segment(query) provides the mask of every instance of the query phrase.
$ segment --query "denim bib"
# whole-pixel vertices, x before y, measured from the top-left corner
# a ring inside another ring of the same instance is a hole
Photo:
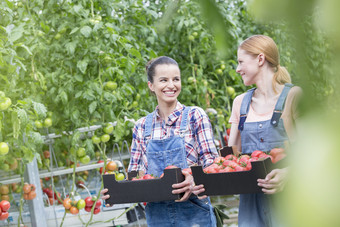
[[[289,91],[293,85],[287,83],[281,93],[277,102],[271,119],[266,121],[252,122],[245,122],[248,114],[251,101],[255,88],[248,90],[242,101],[240,112],[240,119],[238,128],[241,134],[241,138],[242,154],[250,154],[256,150],[269,151],[273,148],[278,147],[284,147],[284,142],[289,140],[284,127],[283,121],[281,118],[282,112],[284,108],[285,101]],[[272,203],[270,195],[260,194],[241,194],[240,197],[239,212],[238,221],[239,227],[273,227],[280,226],[275,217],[271,203]]]
[[[191,196],[187,201],[181,202],[169,201],[153,202],[149,202],[145,208],[146,212],[147,226],[152,227],[167,226],[171,227],[194,226],[208,227],[212,226],[216,226],[216,219],[209,198],[200,201],[196,196]],[[147,143],[146,153],[148,162],[147,173],[159,176],[163,173],[164,168],[169,165],[175,165],[183,169],[188,167],[186,156],[184,135],[187,130],[188,114],[191,107],[185,107],[182,114],[182,121],[180,127],[179,134],[165,139],[149,139]],[[153,112],[146,117],[145,128],[145,133],[144,137],[150,137],[152,130],[152,123],[155,113]]]

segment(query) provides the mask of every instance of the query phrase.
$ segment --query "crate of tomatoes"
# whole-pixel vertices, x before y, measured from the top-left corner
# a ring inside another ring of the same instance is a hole
[[[103,175],[104,188],[108,188],[108,192],[105,194],[110,194],[110,198],[105,201],[105,203],[110,205],[117,204],[129,203],[142,202],[151,202],[171,200],[176,200],[181,198],[182,194],[172,194],[172,186],[173,184],[182,182],[184,179],[181,169],[174,166],[169,166],[164,170],[164,174],[157,178],[149,174],[143,175],[138,175],[137,172],[130,172],[128,178],[128,179],[117,181],[114,174],[109,174]]]
[[[225,157],[219,157],[214,160],[213,164],[205,168],[201,166],[192,166],[191,169],[196,185],[203,184],[205,188],[205,192],[201,194],[213,196],[218,195],[244,194],[247,193],[262,193],[261,187],[257,186],[257,179],[264,179],[267,174],[274,168],[282,168],[284,165],[284,161],[279,161],[286,156],[283,148],[274,148],[269,152],[255,151],[250,155],[244,155],[236,156],[233,154],[231,149],[223,149],[228,152],[221,152],[221,154],[225,154]]]

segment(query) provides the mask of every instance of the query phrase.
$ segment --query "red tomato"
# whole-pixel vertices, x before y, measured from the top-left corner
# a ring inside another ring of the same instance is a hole
[[[247,170],[246,167],[238,166],[236,166],[235,169],[235,171],[243,171]]]
[[[106,166],[106,170],[113,171],[117,171],[118,170],[118,166],[116,162],[114,161],[109,161]]]
[[[223,163],[224,168],[225,167],[229,166],[231,162],[234,162],[230,160],[225,160]]]
[[[150,179],[154,179],[155,177],[154,176],[150,174],[145,174],[147,175],[144,175],[142,179],[147,179],[145,180]]]
[[[264,153],[264,152],[259,150],[255,150],[251,155],[251,157],[260,157],[258,156]]]
[[[70,211],[70,213],[75,215],[79,213],[79,211],[77,207],[71,206]]]
[[[90,197],[86,197],[85,200],[85,202],[87,207],[92,207],[94,203],[93,199],[91,198],[93,197],[88,196]]]
[[[69,198],[65,198],[63,202],[63,205],[66,210],[70,209],[71,207],[71,199]]]
[[[2,212],[2,208],[0,206],[0,215]]]
[[[183,169],[182,171],[189,173],[191,175],[192,175],[192,171],[190,167]]]
[[[92,207],[91,206],[87,206],[84,208],[86,210],[84,211],[91,212]]]
[[[241,155],[238,160],[239,165],[243,166],[244,167],[248,164],[250,157],[247,155]]]
[[[227,130],[227,134],[229,137],[230,133],[231,128],[228,128]]]
[[[218,157],[214,159],[214,163],[218,164],[222,164],[225,160],[225,158],[223,157]]]
[[[27,183],[25,183],[23,187],[24,194],[25,192],[26,194],[30,192],[31,190],[31,185]]]
[[[4,212],[8,211],[10,207],[10,203],[6,200],[2,200],[0,203],[0,206],[3,212]]]
[[[249,162],[256,161],[258,161],[258,157],[253,157],[249,159]]]
[[[36,198],[36,192],[34,191],[30,191],[28,194],[28,200],[34,200],[32,199]]]
[[[100,208],[101,204],[102,204],[101,201],[102,200],[98,200],[95,205],[95,208]]]
[[[0,220],[6,220],[8,218],[9,214],[9,213],[5,211],[6,212],[2,212],[0,215]]]
[[[94,210],[93,214],[98,214],[101,210],[98,206],[98,209],[97,206]]]
[[[164,169],[169,169],[178,168],[178,167],[174,165],[170,165],[168,166]]]
[[[103,171],[103,167],[101,167],[99,171],[100,173],[101,175]],[[102,160],[100,160],[96,163],[104,163],[104,161]]]
[[[237,158],[235,155],[231,154],[230,154],[226,156],[225,159],[226,160],[230,160],[234,161],[238,159]]]

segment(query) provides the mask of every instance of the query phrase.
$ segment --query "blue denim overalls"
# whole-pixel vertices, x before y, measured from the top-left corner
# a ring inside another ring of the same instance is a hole
[[[238,128],[241,134],[241,138],[242,154],[250,154],[256,150],[269,151],[273,148],[278,147],[284,147],[284,142],[289,140],[285,130],[282,118],[281,117],[287,95],[290,89],[294,85],[290,84],[286,84],[277,102],[271,119],[270,120],[255,122],[245,122],[248,114],[251,101],[255,88],[248,90],[242,101],[240,112],[240,120]],[[258,194],[241,194],[240,197],[239,212],[238,221],[239,227],[260,227],[271,226],[275,227],[280,225],[275,220],[275,215],[271,207],[271,199],[270,195],[260,193]]]
[[[146,218],[148,227],[159,226],[165,227],[167,226],[172,227],[176,226],[180,227],[185,226],[198,226],[205,227],[216,226],[216,220],[209,198],[201,200],[195,196],[191,196],[187,201],[181,202],[170,201],[154,202],[149,202],[146,207]],[[188,167],[186,156],[184,136],[187,126],[187,120],[190,107],[185,107],[182,114],[182,119],[179,134],[168,138],[159,140],[151,139],[148,140],[146,153],[148,164],[147,173],[159,176],[163,173],[164,168],[169,165],[175,165],[183,169]],[[154,116],[153,112],[146,117],[145,128],[145,137],[150,137],[152,130],[152,123]]]

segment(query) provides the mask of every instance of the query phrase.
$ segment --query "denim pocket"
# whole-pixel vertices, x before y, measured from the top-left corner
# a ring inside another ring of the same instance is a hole
[[[197,207],[207,212],[210,212],[210,206],[209,199],[207,198],[201,200],[197,198],[191,198],[193,199],[188,199],[188,202],[195,206],[196,207]]]

